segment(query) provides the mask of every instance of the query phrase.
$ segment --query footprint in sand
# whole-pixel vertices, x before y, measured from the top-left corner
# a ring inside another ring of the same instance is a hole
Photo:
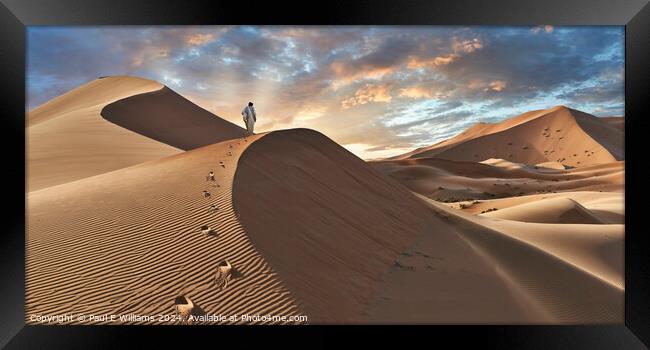
[[[213,229],[210,226],[206,225],[202,225],[200,229],[203,235],[216,236],[218,235],[217,231]]]
[[[215,274],[214,280],[214,284],[221,290],[225,289],[227,286],[232,274],[232,266],[228,260],[222,260],[217,266],[217,270]]]
[[[204,198],[206,198],[210,197],[211,193],[205,190],[203,192]]]
[[[194,310],[194,303],[187,297],[182,295],[175,298],[175,305],[174,307],[176,316],[179,316],[182,322],[192,322],[189,318]]]
[[[221,162],[220,160],[219,165],[224,168],[225,168],[225,165],[222,160]]]
[[[219,210],[219,208],[215,205],[214,204],[210,206],[209,211],[211,212],[215,212]]]

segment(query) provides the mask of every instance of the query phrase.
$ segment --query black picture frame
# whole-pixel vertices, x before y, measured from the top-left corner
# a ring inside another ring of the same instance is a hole
[[[72,348],[125,347],[126,337],[147,337],[151,346],[156,340],[169,344],[180,341],[187,346],[198,346],[197,340],[202,336],[215,341],[240,339],[245,344],[271,345],[278,336],[290,341],[290,346],[350,344],[350,340],[364,344],[371,341],[432,345],[450,342],[456,346],[471,345],[504,348],[590,348],[645,348],[650,345],[650,269],[647,234],[641,218],[644,211],[642,194],[647,192],[648,172],[644,162],[637,161],[643,154],[643,134],[648,128],[646,102],[650,88],[650,6],[647,0],[554,0],[523,2],[514,0],[480,1],[459,0],[442,3],[420,0],[384,1],[335,1],[294,3],[279,1],[259,3],[224,1],[127,1],[121,0],[97,1],[0,0],[0,84],[2,91],[3,139],[4,167],[4,195],[10,197],[4,210],[4,230],[0,234],[0,311],[0,345],[11,349],[34,348]],[[620,325],[570,326],[374,326],[241,327],[55,326],[29,326],[24,323],[25,267],[25,196],[23,192],[25,185],[25,90],[26,26],[41,25],[137,25],[239,24],[279,24],[300,25],[323,24],[412,25],[625,25],[625,147],[626,151],[625,290],[625,323]]]

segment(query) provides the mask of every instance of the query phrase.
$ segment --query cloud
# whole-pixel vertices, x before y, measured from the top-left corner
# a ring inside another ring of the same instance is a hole
[[[459,59],[461,56],[457,54],[449,54],[444,56],[436,56],[431,58],[411,57],[407,63],[407,67],[411,69],[428,68],[435,68],[436,66],[440,66],[447,65]]]
[[[239,112],[245,102],[253,100],[258,108],[260,130],[279,128],[304,127],[317,129],[341,144],[354,145],[361,155],[426,145],[453,134],[478,121],[497,121],[532,109],[564,104],[589,112],[623,113],[624,27],[563,27],[543,26],[529,27],[390,26],[384,27],[354,26],[186,26],[158,27],[28,27],[27,76],[28,110],[100,76],[133,75],[160,81],[197,104],[232,122],[241,123]]]
[[[346,109],[359,105],[366,104],[372,102],[380,102],[387,103],[391,102],[392,98],[388,87],[384,85],[366,84],[365,86],[357,90],[352,97],[341,101],[341,106]]]
[[[499,92],[503,91],[506,87],[507,85],[505,81],[499,80],[495,80],[491,82],[490,82],[487,89],[488,90]]]
[[[477,50],[481,49],[483,45],[482,41],[478,38],[464,39],[460,39],[456,37],[453,37],[449,48],[444,48],[442,50],[451,51],[441,55],[428,56],[410,56],[408,60],[407,66],[409,69],[432,68],[436,68],[436,66],[443,66],[448,65],[461,59],[463,55],[472,53]]]
[[[199,33],[192,33],[194,34],[190,34],[186,37],[186,41],[188,45],[193,46],[200,46],[205,44],[214,40],[217,35],[216,33],[205,33],[207,34]]]
[[[475,38],[468,40],[461,40],[454,38],[452,45],[453,52],[459,52],[470,53],[482,48],[483,46],[481,40],[477,38]]]
[[[433,99],[444,99],[449,97],[453,88],[447,84],[439,83],[434,83],[433,86],[421,85],[412,86],[403,88],[399,90],[399,96],[402,97],[414,99],[420,99],[424,98]]]

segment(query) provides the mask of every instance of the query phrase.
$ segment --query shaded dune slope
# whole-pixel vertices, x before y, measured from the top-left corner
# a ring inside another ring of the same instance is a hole
[[[443,141],[432,146],[419,149],[390,159],[433,157],[465,161],[480,161],[491,158],[499,158],[519,163],[534,164],[554,161],[570,166],[582,166],[615,161],[624,159],[623,144],[623,134],[621,129],[586,113],[562,106],[558,106],[547,110],[532,111],[496,124],[479,123],[453,138]]]
[[[235,139],[132,167],[29,193],[27,198],[28,212],[26,243],[26,314],[60,314],[68,312],[91,314],[135,314],[146,315],[173,314],[174,299],[179,295],[184,294],[208,314],[292,315],[301,314],[299,306],[271,268],[249,241],[232,208],[231,185],[238,157],[252,139]],[[217,264],[226,258],[238,273],[225,289],[219,290],[213,283]],[[217,231],[217,236],[205,235],[199,230],[202,225],[208,225]],[[206,176],[211,169],[215,172],[216,182],[206,181]],[[215,212],[208,210],[213,203],[220,209]],[[211,192],[211,197],[204,197],[203,190]],[[134,321],[124,323],[151,323]]]
[[[184,150],[188,150],[227,140],[245,136],[244,129],[229,122],[196,105],[167,87],[158,90],[128,97],[106,105],[101,112],[102,117],[110,122],[157,141]]]
[[[616,116],[612,116],[610,117],[601,117],[602,121],[603,120],[612,126],[613,126],[621,130],[621,131],[625,131],[625,117],[621,116],[621,117]]]
[[[320,322],[341,322],[358,321],[366,302],[381,282],[383,276],[399,254],[415,237],[423,232],[427,223],[428,210],[398,184],[386,179],[366,165],[363,161],[319,133],[305,129],[274,132],[267,135],[250,146],[240,160],[234,186],[234,204],[244,227],[254,243],[285,280],[291,291],[304,302],[306,310]]]

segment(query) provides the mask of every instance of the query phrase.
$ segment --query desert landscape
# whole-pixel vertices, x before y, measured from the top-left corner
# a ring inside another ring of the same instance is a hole
[[[162,83],[132,76],[110,76],[86,83],[33,109],[26,116],[26,219],[26,323],[41,324],[33,315],[96,315],[89,319],[65,318],[60,324],[286,324],[584,324],[624,322],[624,117],[600,118],[563,105],[533,111],[495,123],[478,123],[453,138],[388,159],[364,161],[317,130],[298,128],[247,135],[244,129],[194,104]],[[282,315],[291,319],[214,319],[214,315]],[[105,315],[122,315],[115,320]]]

